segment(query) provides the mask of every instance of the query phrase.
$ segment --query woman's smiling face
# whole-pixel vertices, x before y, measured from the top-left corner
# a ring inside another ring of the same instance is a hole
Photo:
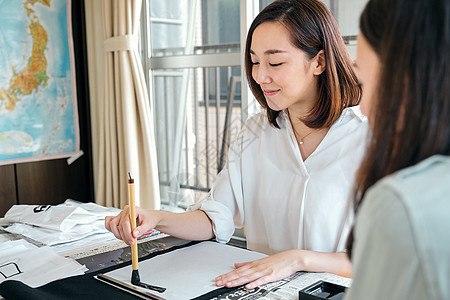
[[[253,33],[250,51],[252,66],[252,77],[260,86],[263,91],[269,107],[274,110],[279,111],[293,106],[310,107],[314,104],[318,96],[318,76],[324,71],[324,63],[322,60],[322,66],[317,66],[318,57],[323,56],[323,52],[318,54],[314,59],[309,59],[306,53],[298,48],[291,44],[291,37],[289,32],[281,23],[275,22],[266,22],[259,25]]]

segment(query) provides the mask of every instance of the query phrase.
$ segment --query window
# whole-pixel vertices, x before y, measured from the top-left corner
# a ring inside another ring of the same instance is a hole
[[[229,143],[239,131],[249,111],[243,106],[241,86],[241,59],[240,46],[241,42],[240,13],[242,0],[152,0],[145,3],[144,16],[146,26],[142,30],[143,60],[144,68],[147,72],[155,120],[156,140],[162,204],[172,210],[176,207],[183,208],[206,195],[215,177],[224,164]]]

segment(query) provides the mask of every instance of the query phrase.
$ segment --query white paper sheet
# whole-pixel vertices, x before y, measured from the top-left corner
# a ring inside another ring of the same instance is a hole
[[[25,251],[31,249],[35,249],[38,247],[22,239],[18,239],[20,240],[11,240],[5,241],[0,243],[0,258],[9,256],[16,255],[16,256],[23,251]]]
[[[82,275],[88,269],[74,260],[65,258],[59,255],[53,250],[48,247],[43,247],[39,248],[23,240],[5,242],[0,245],[0,283],[6,280],[18,280],[32,287],[38,287],[55,280],[77,275]]]
[[[234,263],[251,261],[265,257],[267,255],[247,250],[214,242],[207,241],[192,246],[179,249],[152,258],[139,263],[139,273],[142,282],[167,288],[164,293],[151,292],[167,299],[188,299],[196,297],[218,288],[215,284],[215,277],[234,270]],[[131,284],[132,265],[106,273],[105,275],[126,283]],[[142,289],[144,292],[149,290]]]
[[[0,243],[9,241],[13,240],[8,233],[5,233],[0,231]],[[0,230],[2,229],[1,227]]]
[[[74,254],[89,250],[96,249],[96,248],[116,242],[116,241],[122,245],[122,247],[128,247],[122,240],[118,240],[112,233],[108,232],[106,233],[101,233],[88,236],[79,240],[67,243],[58,244],[51,246],[55,251],[64,256],[70,256]]]

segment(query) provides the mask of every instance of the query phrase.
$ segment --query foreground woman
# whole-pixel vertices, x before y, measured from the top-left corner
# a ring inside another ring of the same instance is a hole
[[[356,71],[363,88],[362,109],[367,116],[373,132],[368,153],[358,174],[358,200],[361,204],[358,210],[354,232],[352,260],[354,269],[353,285],[345,299],[450,299],[450,79],[450,0],[370,0],[361,16],[356,65]]]

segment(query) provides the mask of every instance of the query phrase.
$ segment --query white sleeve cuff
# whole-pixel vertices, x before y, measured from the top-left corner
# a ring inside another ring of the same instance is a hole
[[[226,206],[219,202],[212,200],[208,200],[204,201],[201,201],[192,205],[188,207],[188,211],[202,210],[206,213],[212,222],[213,231],[215,235],[217,242],[222,243],[227,243],[230,239],[233,234],[235,229],[234,226],[233,217],[230,211]]]

